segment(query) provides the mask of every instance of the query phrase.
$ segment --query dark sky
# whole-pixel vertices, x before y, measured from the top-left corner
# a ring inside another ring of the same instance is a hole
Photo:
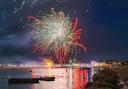
[[[32,16],[36,16],[36,15],[39,11],[43,11],[45,13],[49,11],[52,7],[56,9],[57,10],[62,10],[73,18],[78,17],[79,19],[79,25],[83,30],[81,38],[82,38],[82,42],[87,48],[87,53],[85,54],[80,55],[82,60],[83,58],[86,62],[86,60],[101,59],[128,59],[128,11],[127,13],[128,5],[128,0],[0,0],[0,62],[3,63],[13,63],[11,62],[17,63],[26,62],[31,60],[42,59],[37,57],[31,53],[32,49],[32,43],[30,35],[28,30],[27,30],[23,27],[26,25],[27,21],[26,17],[31,15]]]

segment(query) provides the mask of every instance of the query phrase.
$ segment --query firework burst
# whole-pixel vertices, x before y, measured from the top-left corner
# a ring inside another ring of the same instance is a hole
[[[38,51],[39,52],[42,54],[47,54],[51,52],[54,53],[54,54],[56,58],[55,58],[57,62],[62,64],[66,62],[70,55],[69,55],[72,51],[73,49],[71,48],[75,48],[78,47],[84,49],[85,52],[86,50],[86,48],[82,45],[80,41],[81,29],[77,29],[77,26],[78,20],[76,17],[75,23],[72,23],[72,22],[69,17],[64,14],[65,13],[61,11],[56,13],[52,7],[51,13],[47,15],[43,16],[39,16],[38,18],[32,16],[28,16],[28,19],[32,21],[32,23],[30,24],[34,29],[32,31],[32,35],[35,42],[34,47],[34,52]]]

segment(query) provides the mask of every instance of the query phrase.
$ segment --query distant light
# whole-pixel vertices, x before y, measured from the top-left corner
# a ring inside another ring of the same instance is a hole
[[[50,67],[53,65],[51,64],[53,63],[49,62],[46,64]]]
[[[54,63],[52,59],[50,58],[45,59],[43,61],[43,65],[47,67],[53,67],[54,65]]]

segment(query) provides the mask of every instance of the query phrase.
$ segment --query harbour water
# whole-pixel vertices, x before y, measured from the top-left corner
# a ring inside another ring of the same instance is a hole
[[[73,69],[61,68],[56,68],[52,69],[12,69],[4,70],[0,70],[0,89],[82,89],[81,85],[84,83],[79,81],[83,81],[80,78],[86,77],[82,76],[78,76],[80,73],[81,72],[80,69],[76,69],[78,68],[71,70]],[[55,81],[39,81],[39,83],[33,84],[9,84],[8,82],[8,78],[31,78],[40,77],[44,76],[42,77],[47,76],[52,76],[56,77]],[[73,77],[72,76],[73,72],[74,73]],[[76,80],[78,81],[75,82],[73,81]],[[74,80],[71,78],[73,78],[74,76]],[[76,72],[78,73],[75,73]]]
[[[9,69],[5,70],[0,70],[0,89],[30,89],[34,89],[34,88],[32,88],[32,85],[30,84],[8,84],[8,78],[12,78],[10,77],[15,78],[28,77],[30,77],[30,73],[29,73],[28,69],[19,69],[21,70],[15,69],[17,70],[13,69]],[[38,88],[35,88],[36,89]]]

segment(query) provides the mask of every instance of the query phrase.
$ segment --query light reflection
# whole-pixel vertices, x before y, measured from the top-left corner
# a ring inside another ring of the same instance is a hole
[[[51,67],[53,68],[48,69],[50,68],[43,68],[37,69],[33,69],[32,76],[33,77],[38,77],[36,76],[45,77],[50,76],[55,77],[55,81],[49,81],[51,82],[45,81],[40,81],[40,85],[39,83],[40,89],[82,89],[87,82],[88,81],[87,76],[87,71],[86,69],[74,68],[57,68]],[[36,85],[32,87],[37,87],[37,85]]]

